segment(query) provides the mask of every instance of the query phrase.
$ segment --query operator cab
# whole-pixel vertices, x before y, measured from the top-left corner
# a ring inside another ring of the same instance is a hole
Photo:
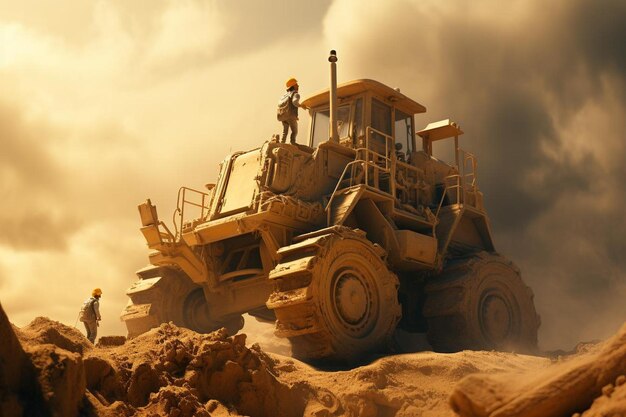
[[[339,143],[344,146],[355,149],[366,147],[383,155],[388,154],[394,150],[399,160],[406,160],[411,152],[415,151],[415,128],[414,115],[426,111],[425,107],[409,98],[400,92],[374,80],[362,79],[341,84],[337,88],[337,119]],[[302,104],[310,109],[311,119],[309,142],[310,147],[317,148],[319,144],[329,139],[330,115],[329,90],[325,90],[306,99]]]
[[[396,206],[403,210],[422,213],[423,206],[436,212],[439,206],[465,201],[465,194],[470,195],[472,205],[478,208],[482,207],[475,177],[476,161],[472,155],[459,149],[458,137],[464,133],[457,124],[447,119],[431,124],[416,132],[414,115],[425,112],[426,108],[400,92],[374,80],[363,79],[345,83],[337,86],[337,147],[330,138],[330,90],[325,90],[306,99],[302,104],[310,109],[311,121],[308,146],[312,149],[320,149],[324,147],[347,148],[342,162],[336,167],[338,172],[353,159],[364,161],[368,168],[362,172],[343,172],[339,181],[341,186],[358,182],[394,197]],[[434,143],[438,144],[437,155],[445,158],[439,159],[433,155]],[[417,136],[421,139],[422,144],[416,144]],[[445,149],[452,152],[439,152]]]

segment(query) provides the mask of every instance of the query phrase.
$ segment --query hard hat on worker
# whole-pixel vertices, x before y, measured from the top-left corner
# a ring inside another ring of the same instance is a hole
[[[95,288],[92,292],[92,296],[101,296],[102,294],[102,290],[99,288]]]
[[[289,88],[290,88],[298,84],[298,82],[295,78],[291,78],[286,81],[286,87]]]

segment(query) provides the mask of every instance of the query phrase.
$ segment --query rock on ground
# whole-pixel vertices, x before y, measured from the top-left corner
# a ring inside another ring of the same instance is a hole
[[[530,373],[503,373],[495,375],[474,374],[463,379],[454,390],[450,400],[452,408],[462,417],[547,417],[570,416],[576,413],[581,413],[585,416],[626,416],[626,405],[623,385],[626,377],[626,324],[616,335],[596,348],[568,359],[562,360],[542,370]],[[612,411],[602,415],[604,409]]]

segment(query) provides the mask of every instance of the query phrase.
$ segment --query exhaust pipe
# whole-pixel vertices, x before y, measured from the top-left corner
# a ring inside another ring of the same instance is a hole
[[[328,60],[330,63],[330,80],[331,84],[330,89],[330,140],[334,142],[338,143],[339,141],[337,126],[337,73],[336,66],[337,58],[335,50],[331,50]]]

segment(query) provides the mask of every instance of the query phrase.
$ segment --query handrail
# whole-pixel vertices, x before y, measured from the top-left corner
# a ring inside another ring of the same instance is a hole
[[[343,171],[336,186],[331,195],[331,197],[325,208],[327,211],[336,193],[339,189],[339,187],[341,183],[344,179],[345,174],[347,173],[347,169],[353,165],[357,163],[362,163],[366,161],[359,160],[355,160],[350,162],[345,166]],[[349,178],[351,179],[354,177],[352,176]],[[350,183],[350,186],[352,186],[352,183]]]
[[[475,193],[477,191],[476,176],[476,159],[475,155],[469,152],[460,150],[464,153],[463,164],[463,178],[471,181],[469,185],[469,190]],[[471,164],[471,172],[466,173],[467,162],[469,161]]]
[[[444,184],[445,186],[439,203],[435,214],[435,218],[439,219],[440,210],[442,209],[445,198],[447,194],[450,189],[456,189],[456,202],[460,205],[463,192],[461,185],[461,181],[462,177],[458,174],[455,174],[444,177]],[[433,235],[435,235],[436,227],[439,223],[439,220],[433,224]],[[448,185],[448,181],[452,179],[456,180],[456,184]]]
[[[329,209],[338,191],[340,186],[343,181],[349,167],[352,167],[353,171],[350,177],[350,183],[349,187],[353,186],[352,181],[354,177],[354,165],[359,163],[363,163],[367,164],[365,161],[357,159],[348,163],[344,168],[343,172],[338,181],[324,210],[326,211],[327,215],[327,226],[330,222],[330,211]]]
[[[165,232],[165,233],[159,231],[161,238],[165,237],[167,238],[165,243],[170,244],[170,243],[174,243],[176,240],[176,236],[173,234],[171,232],[167,226],[163,221],[159,221],[158,226],[162,226],[164,228]]]
[[[181,187],[178,192],[177,203],[177,207],[173,214],[173,222],[175,230],[175,239],[179,239],[182,233],[183,225],[185,221],[185,206],[188,205],[194,206],[200,208],[200,214],[199,219],[204,219],[209,212],[209,207],[206,202],[209,198],[209,194],[189,187]],[[201,199],[200,203],[186,199],[187,192],[195,193],[192,195],[199,196]],[[178,215],[178,223],[176,217],[177,213]]]
[[[385,161],[385,169],[390,171],[391,167],[391,162],[392,154],[391,150],[393,147],[394,140],[393,137],[371,127],[367,127],[366,132],[366,156],[369,157],[369,154],[374,154],[383,157]],[[385,155],[380,154],[370,149],[370,140],[373,133],[377,134],[385,138]]]
[[[444,189],[435,214],[435,218],[439,219],[439,215],[446,197],[452,189],[456,189],[456,204],[466,204],[466,192],[471,192],[476,193],[477,189],[476,172],[476,160],[475,155],[469,152],[459,149],[458,152],[463,154],[462,164],[458,169],[458,174],[449,175],[444,178]],[[439,222],[437,222],[433,227],[433,233],[435,233],[436,227]],[[449,184],[451,180],[454,180],[454,184]],[[468,168],[468,162],[470,162],[469,166]]]
[[[355,175],[355,168],[361,164],[364,171],[364,179],[363,183],[367,186],[370,186],[369,175],[370,168],[387,172],[391,172],[392,167],[391,148],[390,143],[393,144],[393,137],[368,126],[366,133],[365,148],[356,148],[355,159],[347,164],[341,174],[325,208],[327,215],[327,224],[330,224],[330,218],[331,214],[330,209],[335,197],[340,189],[341,185],[346,178],[349,168],[351,171],[350,182],[347,188],[357,185],[354,183]],[[370,136],[375,133],[385,138],[385,153],[384,155],[370,149]],[[385,164],[383,168],[376,163],[382,159]]]
[[[440,211],[443,206],[443,203],[447,194],[449,189],[457,189],[457,194],[456,199],[457,203],[461,202],[460,196],[461,198],[461,176],[457,174],[453,174],[448,176],[444,178],[445,187],[436,212],[436,217],[438,217]],[[456,184],[448,185],[447,182],[452,179],[456,180]]]

